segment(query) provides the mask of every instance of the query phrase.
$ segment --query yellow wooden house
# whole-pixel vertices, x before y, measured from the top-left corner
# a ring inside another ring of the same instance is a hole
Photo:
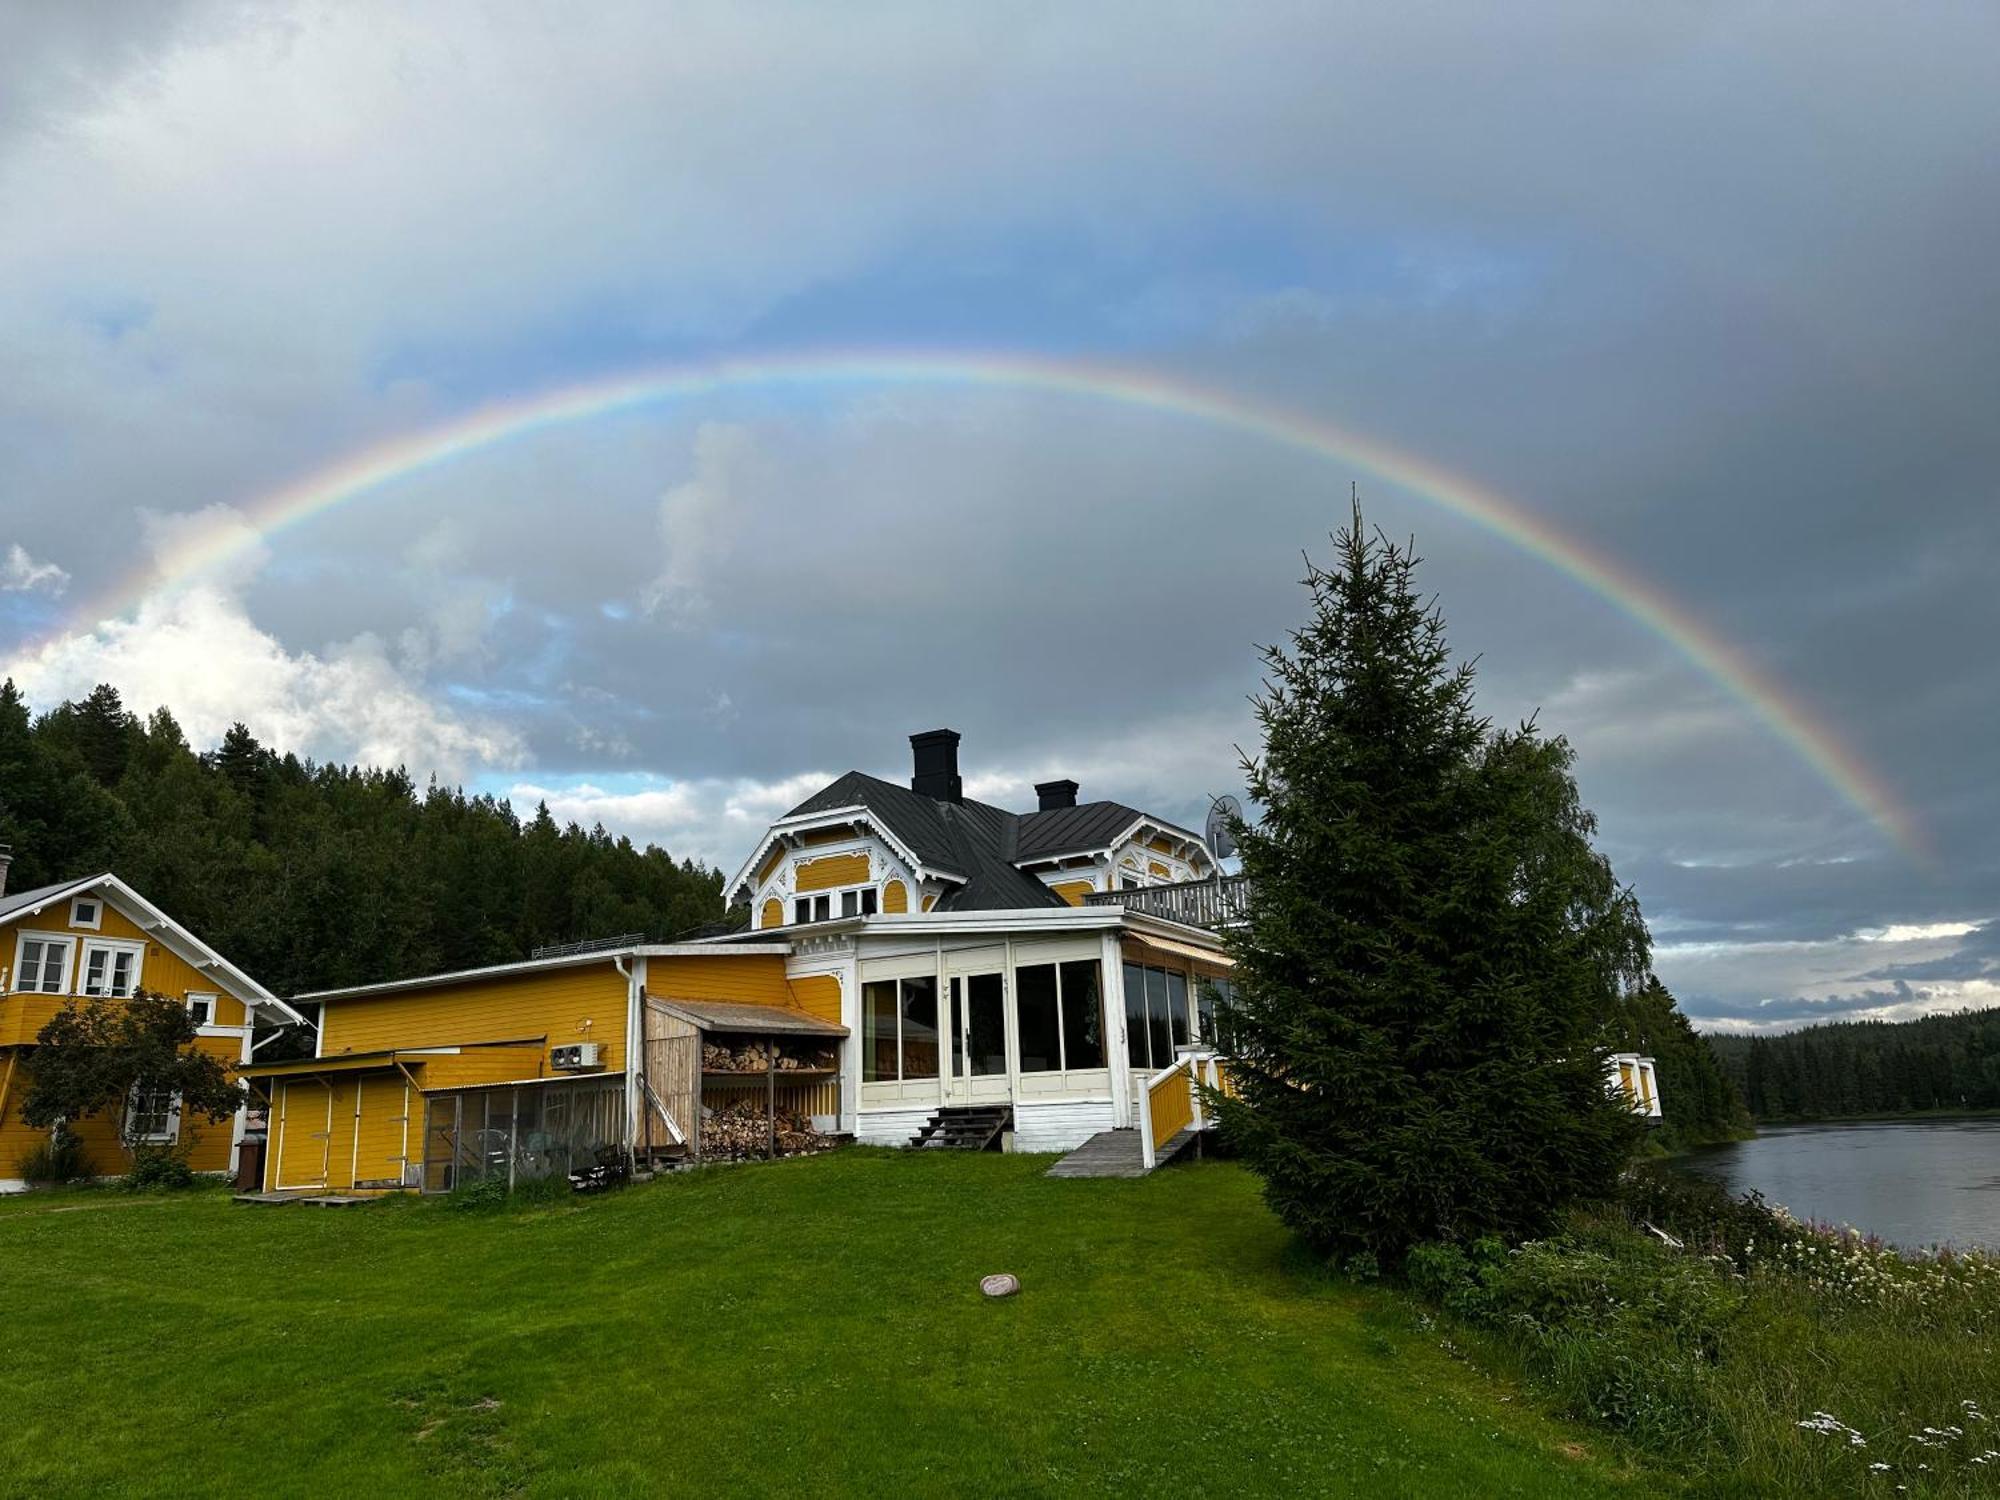
[[[744,1074],[739,1085],[780,1110],[834,1129],[842,1113],[835,1063],[841,1038],[839,989],[828,980],[788,975],[784,948],[758,944],[681,944],[616,941],[542,954],[519,963],[304,994],[296,1002],[321,1010],[316,1056],[250,1068],[245,1075],[269,1100],[269,1139],[264,1184],[270,1193],[365,1194],[414,1188],[437,1193],[494,1175],[544,1177],[590,1166],[602,1155],[626,1161],[699,1149],[698,1036],[754,1041],[785,1068],[782,1077]]]
[[[23,1154],[46,1141],[49,1135],[20,1119],[19,1102],[26,1083],[21,1069],[41,1030],[64,1006],[81,997],[128,997],[140,989],[179,1000],[194,1013],[199,1027],[195,1047],[231,1064],[248,1064],[256,1026],[300,1022],[299,1014],[113,874],[106,873],[14,893],[4,891],[8,851],[0,848],[0,1192],[23,1187],[18,1167]],[[116,1174],[127,1166],[124,1137],[184,1146],[196,1171],[233,1172],[245,1131],[245,1111],[221,1124],[181,1119],[172,1096],[131,1098],[125,1120],[96,1116],[71,1123],[98,1175]]]

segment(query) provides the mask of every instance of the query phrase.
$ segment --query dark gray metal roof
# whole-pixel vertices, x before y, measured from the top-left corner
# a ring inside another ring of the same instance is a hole
[[[0,898],[0,921],[17,911],[32,908],[66,892],[86,888],[103,876],[91,876],[16,892],[10,892]]]
[[[966,881],[939,900],[938,911],[1057,907],[1067,904],[1040,880],[1018,869],[1017,863],[1103,849],[1140,819],[1185,833],[1169,823],[1117,802],[1101,801],[1022,815],[970,799],[957,803],[939,800],[865,773],[850,771],[793,808],[787,818],[858,806],[866,808],[926,866],[964,876]]]
[[[795,1034],[840,1037],[849,1035],[848,1028],[802,1012],[774,1006],[705,1000],[694,1000],[654,994],[649,990],[646,997],[649,1003],[675,1014],[704,1030],[770,1034]]]

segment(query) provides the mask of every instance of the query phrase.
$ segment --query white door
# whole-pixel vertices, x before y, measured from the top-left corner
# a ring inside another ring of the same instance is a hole
[[[954,1105],[1005,1102],[1010,1096],[1006,1042],[1006,985],[1003,971],[997,967],[950,974],[948,981],[947,1029],[950,1042],[946,1089],[946,1102]]]

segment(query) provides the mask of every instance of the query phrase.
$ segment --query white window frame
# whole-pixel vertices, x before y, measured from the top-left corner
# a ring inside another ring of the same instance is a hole
[[[67,934],[22,929],[18,931],[13,967],[8,978],[8,987],[13,992],[47,994],[70,994],[78,940]],[[60,985],[52,990],[41,983],[42,973],[47,968],[45,959],[38,972],[36,987],[32,990],[22,989],[21,978],[26,943],[33,941],[60,948],[62,953]]]
[[[197,1022],[198,1028],[203,1029],[218,1025],[217,1016],[218,994],[213,992],[188,992],[185,996],[186,1007],[192,1013],[197,1003],[206,1007],[206,1016]]]
[[[70,927],[94,931],[101,930],[104,907],[102,897],[94,895],[81,895],[72,899],[70,911]],[[87,904],[92,908],[92,917],[87,921],[78,916],[78,908]]]
[[[74,979],[74,993],[81,995],[99,994],[112,998],[129,998],[141,988],[145,944],[122,939],[84,939],[77,961]],[[99,952],[106,954],[106,978],[115,972],[116,957],[121,953],[129,955],[132,960],[128,986],[121,994],[108,989],[94,993],[89,987],[89,966],[92,955]]]
[[[177,1092],[169,1094],[169,1104],[164,1116],[166,1123],[164,1133],[134,1134],[133,1127],[140,1095],[137,1084],[128,1094],[124,1134],[128,1140],[143,1144],[172,1144],[178,1142],[180,1121],[180,1098]]]
[[[880,914],[880,883],[868,882],[853,885],[796,893],[792,897],[790,925],[804,925],[816,922]],[[857,912],[849,914],[842,911],[845,899],[854,896]],[[872,897],[873,911],[859,910],[867,903],[863,897]],[[806,903],[807,916],[800,917],[799,903]],[[822,901],[827,909],[823,915],[817,910]]]

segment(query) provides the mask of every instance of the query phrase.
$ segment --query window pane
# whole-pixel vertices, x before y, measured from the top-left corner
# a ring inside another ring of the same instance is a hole
[[[113,956],[113,971],[111,993],[118,996],[130,995],[131,987],[131,979],[133,964],[133,955],[127,951],[118,951]]]
[[[1129,1066],[1141,1068],[1148,1066],[1147,1026],[1143,968],[1127,962],[1123,967],[1126,1027]]]
[[[810,898],[800,897],[794,901],[794,924],[805,924],[811,920],[811,905]]]
[[[873,915],[877,913],[878,907],[878,893],[874,887],[867,887],[860,892],[860,907],[862,915]]]
[[[968,1008],[968,1035],[970,1070],[973,1076],[1005,1075],[1007,1069],[1005,1053],[1003,979],[998,973],[968,975],[967,984]]]
[[[103,949],[86,951],[86,973],[84,991],[86,995],[99,995],[103,993],[105,962],[107,955]]]
[[[1051,963],[1016,968],[1017,1011],[1017,1036],[1020,1072],[1025,1073],[1058,1071],[1061,1067],[1056,969]]]
[[[841,917],[850,918],[859,914],[859,891],[850,890],[841,893]]]
[[[1165,970],[1148,968],[1145,972],[1148,1009],[1148,1028],[1151,1066],[1156,1069],[1165,1068],[1172,1060],[1171,1026],[1168,1016],[1168,1003]]]
[[[1100,1068],[1104,1066],[1103,1021],[1100,988],[1101,966],[1095,961],[1070,961],[1061,965],[1061,995],[1065,1067],[1071,1070]]]
[[[937,1020],[936,981],[932,975],[901,980],[903,1071],[904,1079],[933,1079],[937,1077],[939,1057]]]
[[[1187,982],[1185,974],[1174,971],[1167,971],[1169,1017],[1173,1044],[1177,1046],[1184,1045],[1189,1041],[1189,1020]]]
[[[893,1081],[897,1080],[897,1016],[896,983],[892,981],[871,981],[864,986],[863,1022],[862,1077],[864,1082]]]
[[[813,898],[813,916],[815,920],[828,920],[831,915],[831,898],[829,894],[821,894]]]

